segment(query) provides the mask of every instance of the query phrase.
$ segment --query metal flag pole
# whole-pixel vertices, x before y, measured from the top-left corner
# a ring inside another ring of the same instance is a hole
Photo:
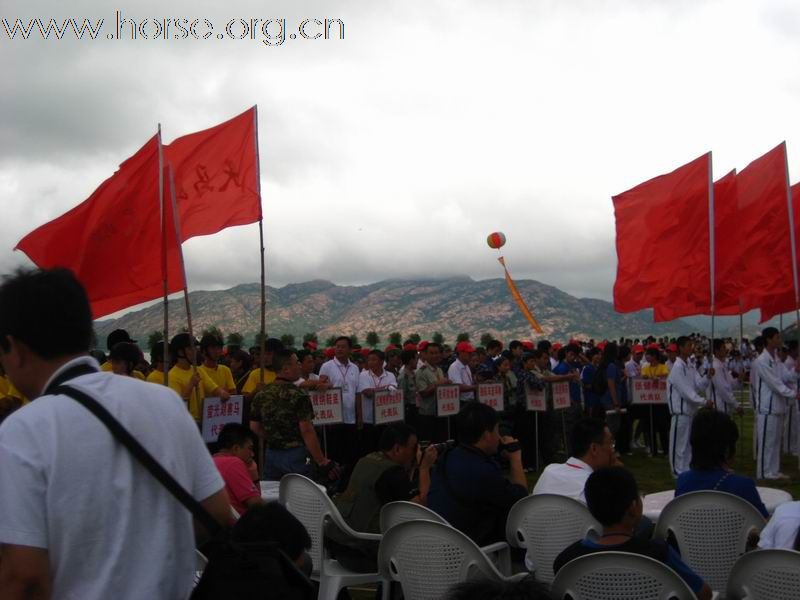
[[[265,250],[263,226],[263,213],[258,222],[259,226],[260,258],[261,292],[260,303],[260,339],[259,366],[260,372],[259,383],[263,386],[265,375],[265,354],[266,330],[265,326],[266,314],[266,292],[265,259]],[[256,183],[258,198],[261,205],[260,162],[259,148],[258,141],[258,127],[257,104],[253,110],[254,120],[254,137],[256,164]]]
[[[158,127],[158,152],[159,174],[159,198],[161,215],[160,217],[162,241],[162,269],[163,291],[163,333],[162,337],[163,341],[163,356],[164,364],[163,369],[164,385],[168,387],[168,373],[169,369],[168,348],[168,332],[169,328],[168,309],[168,284],[167,237],[166,205],[164,197],[164,172],[163,149],[161,135],[161,125],[159,122]]]
[[[716,289],[715,264],[715,203],[713,177],[713,155],[711,151],[708,154],[708,172],[709,176],[708,181],[709,188],[708,192],[709,202],[709,247],[710,287],[711,321],[710,360],[710,367],[713,371],[714,359],[715,317],[715,293]],[[715,391],[712,376],[711,385],[711,393],[716,405]]]

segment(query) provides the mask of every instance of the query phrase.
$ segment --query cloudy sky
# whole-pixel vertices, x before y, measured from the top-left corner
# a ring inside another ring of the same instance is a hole
[[[68,2],[3,0],[0,19],[106,19],[100,40],[9,39],[0,21],[0,49],[4,74],[0,83],[0,272],[28,260],[12,248],[24,234],[82,201],[162,124],[164,141],[217,123],[258,104],[268,283],[276,285],[322,278],[345,284],[369,283],[383,278],[464,274],[477,278],[500,277],[497,254],[486,247],[486,234],[499,230],[507,234],[506,259],[516,278],[535,278],[576,295],[610,299],[616,265],[611,196],[713,149],[715,175],[742,166],[786,139],[794,181],[800,179],[800,3],[781,0],[571,0],[233,1],[225,3],[142,1],[127,6],[93,0]],[[107,40],[105,34],[115,30],[115,9],[131,19],[207,18],[220,32],[230,19],[286,19],[287,35],[305,19],[339,19],[345,24],[345,39],[288,40],[282,45],[266,46],[259,31],[255,39]],[[247,225],[184,244],[191,289],[213,289],[258,280],[258,229]]]

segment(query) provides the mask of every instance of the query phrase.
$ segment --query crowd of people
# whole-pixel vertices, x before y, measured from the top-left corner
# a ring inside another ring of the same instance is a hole
[[[325,485],[347,525],[360,532],[379,533],[378,515],[385,504],[401,499],[426,505],[481,546],[503,540],[510,507],[529,494],[559,494],[583,503],[604,529],[601,540],[577,540],[550,565],[536,565],[530,556],[516,556],[521,569],[559,568],[578,555],[613,549],[643,554],[671,566],[702,599],[712,592],[672,546],[652,537],[652,524],[644,518],[636,480],[622,463],[634,449],[668,455],[678,495],[711,488],[737,495],[768,517],[753,480],[732,472],[739,434],[734,417],[743,410],[734,392],[745,385],[757,416],[757,479],[785,479],[779,468],[781,452],[798,453],[797,343],[782,344],[781,332],[768,326],[754,342],[687,336],[671,339],[570,340],[566,343],[493,340],[482,349],[462,340],[452,348],[424,340],[381,349],[356,347],[346,335],[324,350],[311,340],[301,349],[287,348],[274,337],[248,350],[225,346],[218,336],[181,333],[151,348],[149,363],[128,333],[120,329],[108,335],[109,356],[90,351],[92,320],[85,292],[70,271],[20,271],[0,284],[0,351],[3,421],[0,427],[0,590],[10,598],[80,597],[187,598],[193,587],[194,549],[213,533],[197,523],[163,485],[138,465],[103,424],[69,395],[72,388],[93,398],[134,437],[218,525],[232,526],[236,539],[275,542],[301,573],[311,573],[309,535],[297,519],[262,498],[260,482],[299,472]],[[333,525],[324,532],[330,554],[353,571],[375,572],[378,543],[354,541]],[[206,446],[199,433],[204,398],[215,397],[226,403],[234,395],[244,396],[242,422],[226,424],[213,444]],[[761,535],[760,547],[798,547],[800,503],[788,503],[777,512]],[[373,426],[369,413],[376,390],[402,389],[405,406],[403,422]],[[341,389],[342,422],[319,430],[309,390]],[[632,403],[632,381],[665,380],[665,402],[649,408]],[[459,409],[456,417],[437,417],[436,391],[443,385],[458,386]],[[479,384],[501,383],[504,399],[501,412],[479,401]],[[553,385],[568,385],[570,407],[558,410],[553,402]],[[526,405],[529,391],[544,393],[545,410],[533,413]],[[529,597],[547,597],[547,590],[530,581],[515,586]],[[454,588],[452,598],[468,598],[480,585]],[[531,491],[527,473],[538,467],[542,472]]]

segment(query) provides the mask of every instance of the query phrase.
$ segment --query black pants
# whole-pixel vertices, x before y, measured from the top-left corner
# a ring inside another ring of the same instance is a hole
[[[339,424],[328,426],[327,432],[328,444],[328,457],[343,465],[354,465],[358,460],[361,449],[361,439],[360,432],[355,424]]]

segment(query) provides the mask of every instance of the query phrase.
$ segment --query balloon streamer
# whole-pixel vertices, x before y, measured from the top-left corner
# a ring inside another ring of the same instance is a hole
[[[498,260],[503,267],[505,275],[506,282],[511,294],[521,311],[536,333],[541,334],[544,332],[543,331],[526,304],[524,300],[519,292],[515,283],[511,277],[506,267],[504,257],[500,256]]]

